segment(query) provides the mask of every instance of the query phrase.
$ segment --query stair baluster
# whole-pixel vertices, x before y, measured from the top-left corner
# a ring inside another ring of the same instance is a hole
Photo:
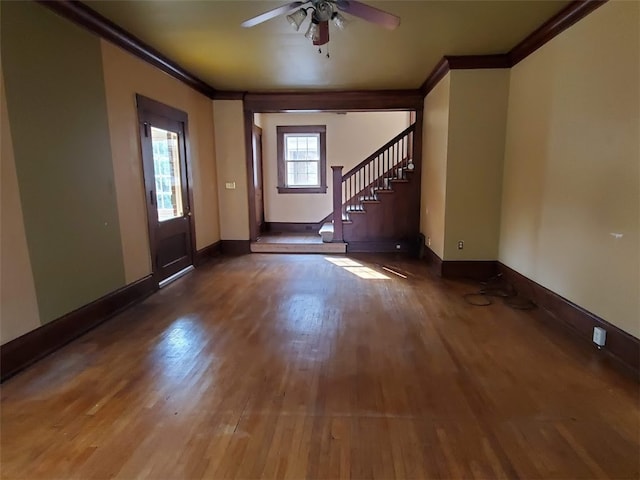
[[[392,180],[406,180],[407,165],[412,156],[413,137],[415,129],[415,124],[409,127],[392,139],[362,162],[340,177],[342,167],[332,167],[334,175],[334,203],[333,207],[334,229],[334,241],[343,241],[343,231],[338,232],[337,224],[342,225],[341,219],[349,220],[352,213],[364,212],[364,202],[378,199],[379,191],[389,191],[392,187]]]

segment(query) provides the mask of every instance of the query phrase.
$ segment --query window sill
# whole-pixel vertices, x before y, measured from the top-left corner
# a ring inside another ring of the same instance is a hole
[[[286,187],[278,186],[277,188],[279,194],[291,194],[289,193],[298,194],[322,194],[327,192],[327,186],[315,187]]]

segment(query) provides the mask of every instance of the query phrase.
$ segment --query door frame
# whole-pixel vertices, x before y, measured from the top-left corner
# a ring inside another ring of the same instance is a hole
[[[416,131],[420,132],[416,137],[414,145],[414,161],[417,165],[421,165],[422,153],[422,128],[424,101],[424,95],[418,90],[379,90],[377,91],[360,91],[350,92],[346,91],[297,93],[244,93],[236,99],[243,102],[245,155],[249,227],[250,241],[256,241],[258,236],[258,228],[254,205],[255,201],[255,190],[253,184],[254,168],[252,146],[252,128],[254,124],[254,114],[261,113],[285,113],[299,111],[338,112],[395,111],[416,111]]]
[[[264,190],[264,166],[263,157],[264,155],[262,138],[263,132],[262,128],[254,123],[252,126],[252,151],[253,149],[253,139],[258,137],[260,142],[256,142],[260,155],[260,182],[262,185],[262,200],[261,204],[262,214],[262,226],[256,217],[256,224],[257,234],[259,235],[264,232],[266,221],[265,213]],[[256,167],[258,163],[253,151],[252,152],[253,162],[254,182],[258,175],[256,175]],[[255,186],[254,184],[254,209],[256,203]]]
[[[151,274],[156,284],[160,284],[160,272],[156,262],[156,255],[155,228],[151,227],[157,222],[157,213],[151,204],[151,200],[148,194],[151,178],[145,168],[143,153],[144,146],[142,140],[145,134],[146,123],[143,117],[145,113],[155,116],[163,117],[181,124],[183,132],[182,152],[185,166],[184,179],[186,180],[187,204],[189,220],[190,246],[190,262],[193,267],[196,253],[195,224],[195,215],[193,207],[193,182],[188,123],[188,114],[183,111],[136,93],[136,102],[138,121],[138,130],[140,145],[140,158],[143,174],[143,179],[145,203],[145,208],[147,213],[148,239],[151,267]],[[152,186],[155,192],[155,178]]]

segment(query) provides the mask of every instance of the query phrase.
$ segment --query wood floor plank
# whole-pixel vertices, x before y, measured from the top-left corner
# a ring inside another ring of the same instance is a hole
[[[220,259],[193,272],[5,382],[1,388],[0,437],[1,478],[300,479],[304,478],[447,479],[640,478],[640,387],[634,379],[613,368],[587,344],[578,342],[538,311],[516,311],[499,302],[483,308],[468,305],[462,297],[477,286],[434,277],[422,263],[404,257],[359,254],[345,256],[256,254]],[[406,280],[380,268],[386,265],[405,273]]]

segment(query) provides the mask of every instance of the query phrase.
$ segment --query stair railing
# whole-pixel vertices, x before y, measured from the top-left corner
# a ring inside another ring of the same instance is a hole
[[[412,124],[342,176],[342,166],[333,166],[333,201],[334,241],[343,241],[342,220],[347,213],[362,209],[362,200],[375,199],[376,192],[380,190],[390,190],[392,179],[404,179],[406,171],[410,168],[409,164],[413,162],[413,149],[415,129],[415,124]]]

